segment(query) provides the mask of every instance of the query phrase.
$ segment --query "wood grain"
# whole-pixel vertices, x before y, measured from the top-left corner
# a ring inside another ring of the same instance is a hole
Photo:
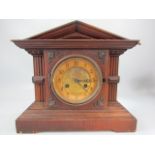
[[[110,106],[105,110],[52,110],[44,109],[43,107],[38,109],[37,107],[32,106],[23,113],[16,121],[17,132],[28,133],[47,131],[106,131],[127,132],[132,132],[136,130],[136,119],[122,106],[118,103],[116,105]]]

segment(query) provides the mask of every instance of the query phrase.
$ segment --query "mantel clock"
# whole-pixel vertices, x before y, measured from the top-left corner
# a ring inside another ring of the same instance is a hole
[[[12,40],[19,47],[24,49],[33,56],[34,75],[32,78],[35,90],[35,100],[29,108],[16,119],[16,126],[17,132],[27,133],[49,131],[94,131],[105,130],[122,132],[120,131],[135,131],[136,127],[136,118],[126,110],[117,100],[117,84],[120,78],[118,72],[118,66],[119,56],[140,42],[137,40],[130,40],[79,21],[75,21],[56,28],[29,38],[22,40]]]

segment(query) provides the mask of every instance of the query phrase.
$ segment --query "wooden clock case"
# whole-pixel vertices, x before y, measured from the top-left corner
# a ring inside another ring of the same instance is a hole
[[[35,89],[35,100],[32,104],[16,121],[16,126],[17,132],[27,133],[47,131],[94,131],[105,130],[122,132],[135,131],[136,127],[136,120],[117,100],[117,84],[119,81],[118,68],[119,56],[140,42],[137,40],[130,40],[97,28],[79,21],[75,21],[56,28],[24,40],[12,40],[19,47],[24,49],[33,56],[34,72],[32,79]],[[74,106],[64,103],[56,97],[51,89],[49,80],[51,71],[54,66],[60,59],[72,55],[81,55],[89,57],[97,63],[102,73],[103,81],[101,91],[93,100],[86,104],[77,106]]]

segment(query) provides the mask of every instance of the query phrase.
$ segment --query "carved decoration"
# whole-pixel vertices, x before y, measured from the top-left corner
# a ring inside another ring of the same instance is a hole
[[[55,52],[53,51],[49,51],[48,54],[48,61],[50,62],[55,56]]]
[[[95,105],[96,106],[102,106],[104,104],[104,100],[102,95],[97,101]]]
[[[101,63],[104,63],[105,53],[105,51],[104,50],[100,50],[98,53],[98,55],[99,59],[103,62]]]
[[[54,101],[51,97],[49,97],[48,102],[48,106],[51,107],[56,105],[55,99]]]

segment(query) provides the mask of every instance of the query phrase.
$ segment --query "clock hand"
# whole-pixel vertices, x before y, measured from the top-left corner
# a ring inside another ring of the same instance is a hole
[[[83,91],[84,89],[87,93],[87,91],[83,86],[82,84],[81,86],[80,80],[75,78],[73,79],[75,83],[76,83],[83,88]]]

